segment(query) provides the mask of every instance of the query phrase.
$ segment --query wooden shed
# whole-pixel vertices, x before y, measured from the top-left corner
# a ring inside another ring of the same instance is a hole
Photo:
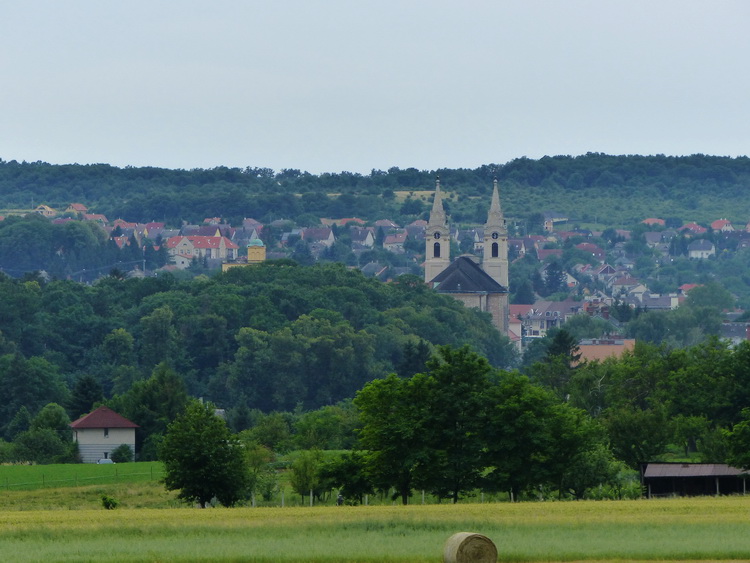
[[[724,464],[698,463],[644,463],[641,467],[641,480],[645,494],[648,498],[670,496],[686,496],[746,494],[747,490],[746,480],[749,475],[746,471]]]

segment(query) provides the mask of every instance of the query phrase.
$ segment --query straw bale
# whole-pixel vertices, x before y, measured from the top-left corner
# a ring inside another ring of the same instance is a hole
[[[497,549],[493,542],[485,536],[480,534],[468,532],[459,532],[450,537],[446,542],[444,549],[444,563],[497,563]]]

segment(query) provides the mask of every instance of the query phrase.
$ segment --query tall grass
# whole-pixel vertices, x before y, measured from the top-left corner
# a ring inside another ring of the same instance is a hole
[[[287,508],[189,509],[157,510],[137,509],[99,510],[11,511],[0,512],[0,553],[8,561],[86,561],[106,558],[119,561],[227,561],[317,563],[345,562],[440,563],[443,542],[456,531],[472,531],[487,535],[497,546],[501,562],[567,561],[691,561],[750,560],[750,497],[715,498],[624,501],[544,502],[485,504]]]

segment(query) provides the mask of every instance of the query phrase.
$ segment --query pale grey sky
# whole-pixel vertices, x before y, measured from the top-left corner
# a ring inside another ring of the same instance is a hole
[[[216,166],[298,168],[315,173],[411,167],[422,169],[473,167],[522,157],[599,152],[614,154],[706,154],[735,156],[750,154],[750,1],[633,0],[550,0],[474,1],[414,0],[200,1],[8,0],[0,2],[0,159],[198,169]]]

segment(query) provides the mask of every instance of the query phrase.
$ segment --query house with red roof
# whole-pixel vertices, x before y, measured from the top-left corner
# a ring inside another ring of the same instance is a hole
[[[78,446],[80,457],[84,463],[95,463],[101,459],[109,459],[113,450],[126,443],[135,453],[135,430],[139,426],[105,406],[100,406],[92,412],[71,423],[70,426],[73,430],[73,437]]]
[[[83,221],[89,221],[96,222],[103,226],[107,224],[108,220],[106,216],[102,214],[92,214],[87,213],[83,214]]]
[[[735,230],[733,226],[729,220],[725,218],[723,218],[712,222],[710,226],[711,226],[712,230],[716,231],[727,232],[731,232]]]
[[[595,244],[591,243],[581,243],[574,246],[577,247],[576,248],[585,252],[592,255],[591,256],[602,264],[606,260],[606,252],[602,248]]]
[[[383,243],[383,248],[387,250],[395,253],[399,253],[403,252],[404,248],[404,244],[406,240],[407,236],[407,232],[401,232],[392,234],[386,236]]]
[[[642,221],[642,223],[647,225],[652,226],[656,225],[665,226],[665,220],[658,218],[647,218]]]
[[[694,222],[690,222],[677,229],[687,235],[699,235],[703,234],[707,232],[706,228],[701,226]]]
[[[172,262],[180,268],[184,269],[191,265],[193,259],[202,260],[210,260],[231,261],[236,259],[239,246],[224,236],[178,236],[170,237],[166,242],[166,247]]]
[[[563,249],[537,249],[537,259],[543,262],[549,258],[554,257],[561,258],[563,253]]]
[[[64,211],[65,214],[79,215],[83,215],[88,212],[88,208],[84,205],[80,203],[71,203]]]

